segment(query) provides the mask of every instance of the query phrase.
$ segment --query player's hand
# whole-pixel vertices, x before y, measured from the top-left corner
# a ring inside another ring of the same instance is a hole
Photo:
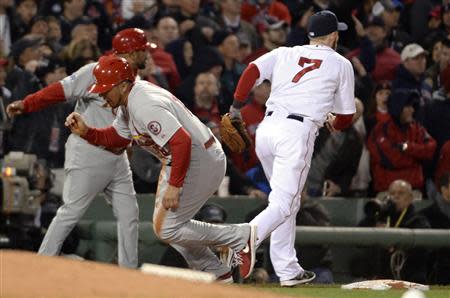
[[[71,131],[73,133],[78,135],[82,137],[86,135],[89,129],[89,128],[83,120],[81,115],[79,113],[73,112],[66,118],[65,124]]]
[[[24,104],[22,100],[18,100],[11,103],[7,106],[7,113],[10,118],[13,118],[14,116],[22,114],[24,111]]]
[[[336,116],[331,113],[328,113],[327,116],[326,120],[325,125],[330,132],[332,132],[332,133],[337,131],[334,127],[333,125],[336,118]]]
[[[179,205],[179,200],[181,189],[181,188],[176,187],[169,184],[165,193],[163,197],[162,202],[163,207],[167,210],[172,209],[172,211],[173,211],[177,209]]]

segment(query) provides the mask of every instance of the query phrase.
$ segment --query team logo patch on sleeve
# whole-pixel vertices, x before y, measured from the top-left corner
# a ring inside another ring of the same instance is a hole
[[[158,135],[161,131],[161,126],[159,122],[156,121],[152,121],[148,123],[147,127],[150,132],[155,135]]]

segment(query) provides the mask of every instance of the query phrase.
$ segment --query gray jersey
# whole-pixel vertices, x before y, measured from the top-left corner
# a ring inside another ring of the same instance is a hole
[[[92,71],[98,62],[94,62],[84,66],[69,76],[60,81],[64,90],[65,98],[70,101],[76,101],[75,111],[82,115],[88,125],[94,127],[103,128],[111,125],[115,117],[111,108],[105,106],[106,101],[96,94],[89,93],[88,88],[96,81]],[[102,155],[113,155],[112,153],[98,147],[90,144],[85,140],[76,135],[72,134],[69,138],[66,145],[67,149],[65,167],[78,167],[82,164],[92,165],[92,161],[95,164]],[[74,154],[76,152],[79,154]]]
[[[174,96],[168,91],[146,81],[137,81],[130,92],[127,107],[121,107],[113,124],[119,135],[125,138],[132,139],[138,144],[162,160],[170,158],[170,151],[167,145],[168,141],[181,126],[190,134],[193,145],[203,146],[212,136],[212,132],[195,116]]]

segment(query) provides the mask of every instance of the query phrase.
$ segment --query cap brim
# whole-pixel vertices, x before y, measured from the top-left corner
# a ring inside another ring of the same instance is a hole
[[[338,22],[338,31],[346,31],[348,28],[347,24],[342,22]]]
[[[94,84],[90,86],[87,90],[89,93],[100,94],[104,93],[110,90],[114,86],[102,84],[98,84],[94,83]]]

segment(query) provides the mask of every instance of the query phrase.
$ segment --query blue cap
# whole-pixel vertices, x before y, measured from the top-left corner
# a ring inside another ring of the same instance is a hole
[[[313,38],[327,35],[333,32],[338,31],[344,31],[348,29],[348,26],[342,22],[338,22],[336,15],[332,12],[328,10],[325,10],[318,12],[311,16],[308,21],[307,31],[310,38]]]

